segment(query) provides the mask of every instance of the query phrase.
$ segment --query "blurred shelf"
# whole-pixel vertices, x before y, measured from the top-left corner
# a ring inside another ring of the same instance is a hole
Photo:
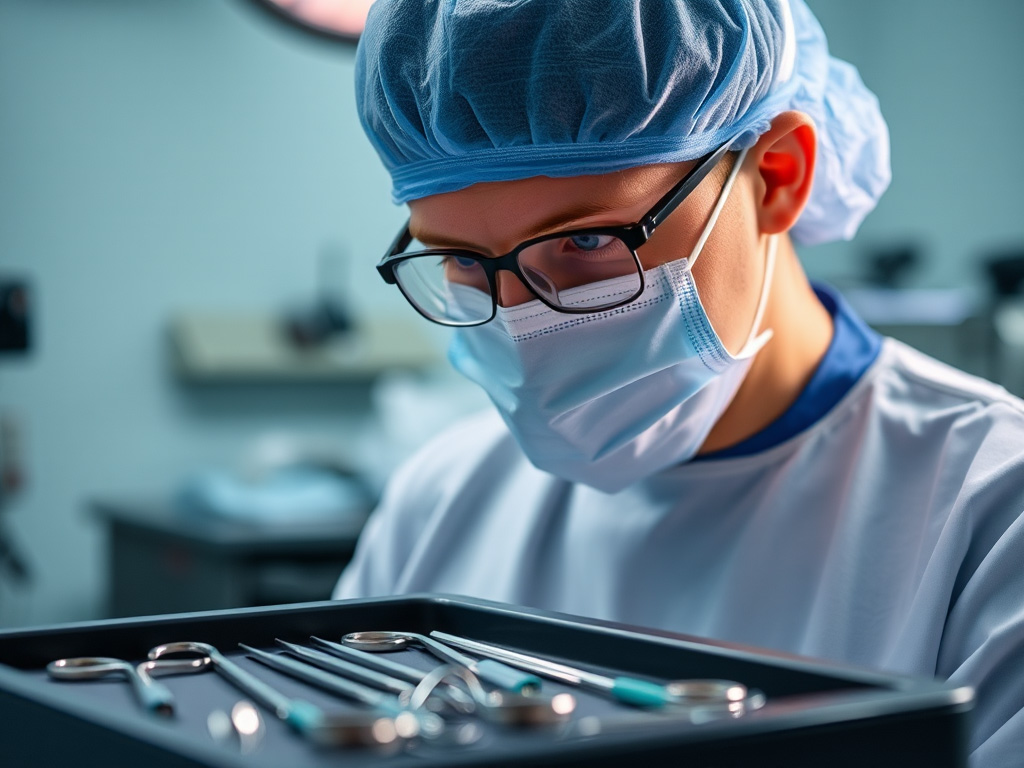
[[[182,380],[192,383],[250,383],[295,382],[328,383],[366,380],[392,370],[416,370],[437,364],[442,358],[436,346],[415,326],[405,322],[385,319],[363,319],[352,332],[313,349],[301,349],[291,343],[282,330],[278,316],[268,313],[226,313],[182,312],[171,319],[169,335],[176,372]]]

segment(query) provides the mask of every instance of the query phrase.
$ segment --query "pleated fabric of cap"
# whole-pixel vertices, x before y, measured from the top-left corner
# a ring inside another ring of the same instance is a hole
[[[392,177],[395,203],[464,188],[479,182],[599,174],[647,164],[695,160],[736,136],[735,149],[751,146],[779,113],[793,108],[814,118],[819,135],[818,162],[810,203],[791,233],[797,241],[810,244],[851,238],[890,182],[889,135],[875,96],[865,87],[854,66],[830,56],[822,28],[803,0],[376,0],[357,51],[356,92],[361,123]]]

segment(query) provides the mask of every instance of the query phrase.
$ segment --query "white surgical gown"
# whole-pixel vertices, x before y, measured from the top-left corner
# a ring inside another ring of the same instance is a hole
[[[683,464],[611,495],[555,478],[530,465],[496,414],[476,416],[437,438],[397,472],[336,589],[335,598],[430,592],[455,593],[731,641],[907,674],[936,676],[976,687],[978,698],[972,741],[972,765],[983,768],[1024,766],[1024,403],[998,387],[945,366],[889,338],[876,361],[833,409],[805,432],[758,454]]]

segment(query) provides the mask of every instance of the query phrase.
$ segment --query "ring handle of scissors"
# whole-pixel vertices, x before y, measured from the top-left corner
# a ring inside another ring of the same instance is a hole
[[[147,710],[166,715],[174,714],[174,696],[166,686],[153,680],[146,670],[141,669],[142,665],[137,668],[127,661],[106,657],[79,657],[54,661],[47,665],[47,673],[55,679],[68,680],[78,680],[95,679],[117,672],[126,676],[139,700]]]
[[[165,644],[150,649],[147,655],[150,660],[158,660],[169,654],[185,654],[208,658],[217,671],[258,703],[275,712],[280,719],[294,724],[297,729],[301,730],[310,728],[322,718],[317,708],[302,702],[289,699],[244,670],[226,657],[214,647],[205,643],[185,641]]]

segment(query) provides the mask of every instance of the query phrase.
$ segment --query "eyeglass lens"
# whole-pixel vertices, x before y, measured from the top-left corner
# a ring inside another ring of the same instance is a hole
[[[642,287],[640,269],[631,249],[618,237],[597,233],[577,233],[571,236],[543,240],[524,249],[518,254],[518,263],[524,278],[531,288],[549,304],[557,308],[596,310],[621,304],[637,295]],[[419,310],[429,317],[454,325],[469,325],[485,321],[491,316],[492,302],[487,274],[479,262],[464,256],[434,252],[399,262],[395,268],[395,276],[404,293]],[[419,250],[422,246],[414,240],[409,250]]]
[[[405,260],[395,265],[395,277],[404,294],[417,309],[429,318],[454,325],[471,325],[486,321],[492,314],[492,299],[490,293],[487,274],[479,263],[461,256],[436,253],[431,253]]]

